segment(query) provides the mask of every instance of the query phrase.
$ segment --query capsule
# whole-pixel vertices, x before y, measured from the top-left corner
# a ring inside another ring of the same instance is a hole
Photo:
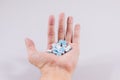
[[[66,52],[70,51],[72,48],[69,44],[65,49]]]
[[[48,53],[52,53],[52,50],[47,50]]]

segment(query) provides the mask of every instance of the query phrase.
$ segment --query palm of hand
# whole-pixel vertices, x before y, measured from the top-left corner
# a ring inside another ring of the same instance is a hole
[[[40,52],[36,50],[35,46],[33,41],[29,39],[26,39],[26,44],[29,55],[28,56],[29,60],[32,64],[36,66],[43,72],[47,71],[45,70],[47,69],[51,69],[56,67],[60,69],[63,69],[69,72],[73,72],[74,69],[77,63],[80,51],[79,48],[79,29],[80,31],[79,25],[76,25],[74,31],[74,36],[71,35],[73,35],[72,32],[72,20],[69,20],[73,18],[72,17],[68,17],[67,24],[66,38],[64,34],[65,33],[64,30],[64,14],[62,13],[59,18],[59,23],[58,36],[58,40],[63,39],[64,39],[72,46],[72,50],[61,56],[57,56],[53,54],[48,54],[46,51]],[[49,38],[48,45],[48,50],[51,46],[51,44],[55,42],[54,35],[55,37],[54,32],[54,17],[52,16],[51,15],[49,19],[48,40]]]

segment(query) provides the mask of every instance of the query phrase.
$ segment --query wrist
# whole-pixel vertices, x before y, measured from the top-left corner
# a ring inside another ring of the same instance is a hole
[[[39,80],[71,80],[72,74],[68,72],[63,69],[61,69],[55,68],[50,70],[44,71],[42,72],[41,79]]]

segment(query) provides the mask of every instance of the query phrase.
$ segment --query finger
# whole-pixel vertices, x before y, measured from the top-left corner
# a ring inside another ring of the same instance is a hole
[[[28,38],[26,38],[25,41],[26,47],[29,55],[35,54],[36,53],[36,49],[33,41]]]
[[[55,20],[53,15],[51,15],[50,17],[49,15],[48,28],[48,49],[50,49],[51,45],[51,44],[55,42],[55,31],[54,30]]]
[[[78,24],[76,24],[74,30],[73,43],[78,43],[79,45],[80,41],[80,25]]]
[[[58,40],[63,39],[64,39],[65,33],[65,23],[64,25],[65,21],[65,17],[64,13],[61,13],[59,16],[59,21],[58,34]]]
[[[67,25],[66,36],[66,40],[67,42],[71,42],[72,40],[73,31],[72,33],[73,22],[73,18],[72,17],[68,17],[67,21]]]

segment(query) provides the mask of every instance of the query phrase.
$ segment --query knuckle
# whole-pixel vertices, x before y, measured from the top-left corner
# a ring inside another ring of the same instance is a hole
[[[33,64],[33,57],[32,56],[28,56],[28,58],[29,62]]]
[[[71,37],[70,36],[66,36],[66,41],[70,42],[69,41],[71,40]]]
[[[59,28],[58,32],[61,33],[65,32],[64,31],[63,27],[59,27]]]
[[[58,38],[60,39],[64,39],[64,34],[60,33]]]
[[[76,34],[73,36],[76,38],[78,38],[78,35]]]
[[[79,30],[80,28],[80,26],[76,26],[76,30]]]
[[[49,36],[54,36],[55,33],[51,31],[51,32],[48,33]]]
[[[72,31],[67,31],[66,37],[67,36],[72,36]]]

